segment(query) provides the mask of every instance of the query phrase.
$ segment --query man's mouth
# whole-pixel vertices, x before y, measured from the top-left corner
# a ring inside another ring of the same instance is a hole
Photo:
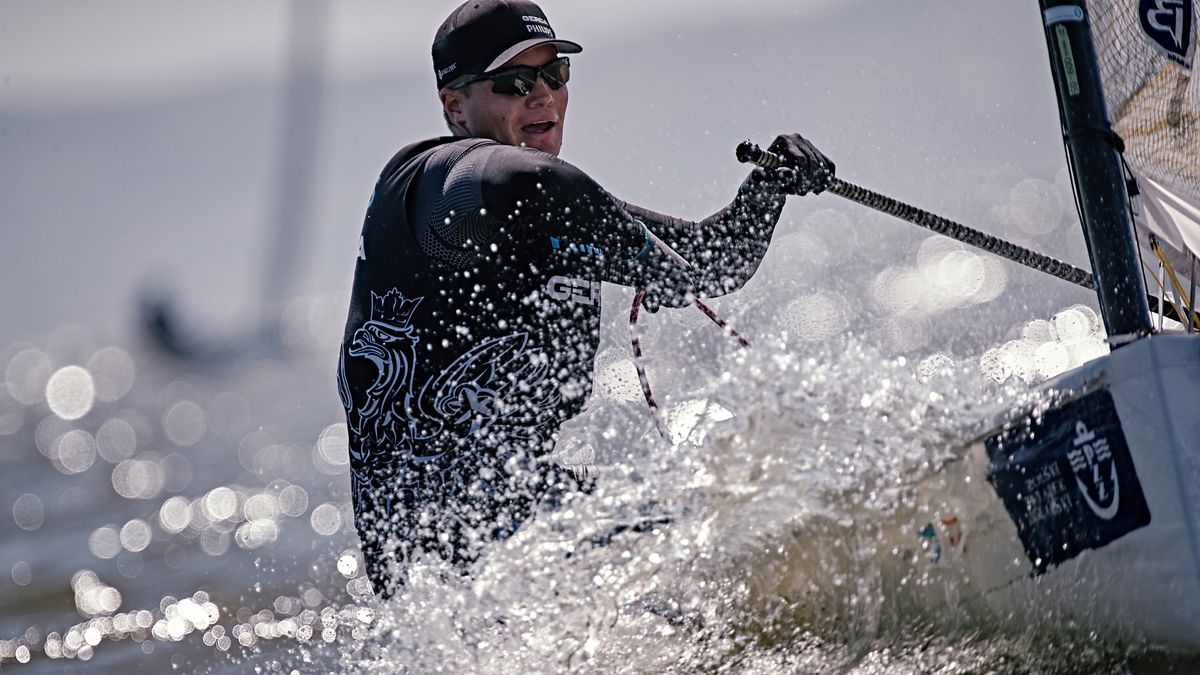
[[[529,134],[539,135],[547,133],[551,131],[555,125],[555,123],[551,121],[541,122],[526,125],[522,127],[522,131]]]

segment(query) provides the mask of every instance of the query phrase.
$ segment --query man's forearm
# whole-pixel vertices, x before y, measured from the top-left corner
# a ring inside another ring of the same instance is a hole
[[[701,295],[717,296],[737,290],[753,275],[765,255],[785,201],[785,195],[779,193],[757,174],[752,174],[742,185],[731,203],[712,215],[698,222],[680,219],[627,203],[621,204],[630,214],[644,221],[651,230],[692,264],[694,280]]]

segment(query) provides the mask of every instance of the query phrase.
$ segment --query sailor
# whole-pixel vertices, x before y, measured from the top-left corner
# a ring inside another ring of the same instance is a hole
[[[349,429],[353,507],[368,571],[376,592],[388,597],[400,581],[402,564],[420,555],[436,555],[464,570],[485,543],[509,536],[539,508],[550,508],[571,491],[587,488],[568,471],[548,460],[561,423],[581,412],[588,398],[599,334],[601,280],[646,289],[646,307],[683,307],[698,295],[717,296],[739,289],[758,268],[787,196],[821,191],[833,175],[834,165],[800,135],[780,135],[770,147],[792,166],[771,172],[755,168],[726,207],[698,223],[673,218],[616,199],[576,166],[558,159],[563,140],[571,66],[568,55],[583,50],[577,43],[559,39],[543,11],[528,0],[469,0],[451,13],[437,31],[431,52],[440,101],[451,136],[421,141],[401,149],[383,169],[368,207],[360,238],[351,300],[337,375]],[[655,244],[659,239],[692,264],[687,269]]]

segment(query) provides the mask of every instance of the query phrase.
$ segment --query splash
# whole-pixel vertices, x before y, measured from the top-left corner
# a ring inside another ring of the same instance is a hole
[[[922,491],[953,476],[965,442],[991,412],[1026,403],[1027,386],[1095,356],[1098,322],[1090,309],[1065,302],[1040,320],[1005,302],[1019,283],[989,261],[945,241],[920,239],[909,246],[881,246],[872,215],[822,209],[783,226],[764,266],[743,292],[712,303],[755,343],[740,350],[696,311],[662,311],[647,320],[643,342],[670,433],[661,439],[642,400],[624,336],[606,337],[597,360],[595,393],[588,414],[564,426],[559,459],[597,477],[598,489],[538,516],[509,540],[490,547],[465,578],[433,557],[414,562],[398,595],[384,603],[374,597],[364,573],[349,504],[346,429],[330,378],[340,305],[326,296],[293,301],[286,312],[291,363],[248,362],[198,375],[148,355],[78,337],[17,344],[0,351],[0,459],[27,472],[14,492],[2,563],[11,571],[0,638],[0,664],[109,657],[151,669],[180,668],[448,672],[889,672],[1056,671],[1063,648],[1087,671],[1119,670],[1158,652],[1046,620],[1017,626],[989,614],[937,560],[953,554],[956,523],[932,512]],[[1002,217],[1063,217],[1046,184],[1026,181],[1013,188]],[[863,275],[841,271],[835,234],[866,252]],[[629,300],[609,288],[604,311],[621,315]]]

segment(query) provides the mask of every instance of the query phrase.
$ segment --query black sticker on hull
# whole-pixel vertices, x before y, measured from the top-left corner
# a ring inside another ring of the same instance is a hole
[[[1039,417],[1028,417],[1016,426],[987,438],[986,447],[990,463],[988,478],[1011,515],[1036,576],[1090,548],[1099,548],[1150,523],[1151,518],[1110,391],[1104,390],[1076,399]]]

